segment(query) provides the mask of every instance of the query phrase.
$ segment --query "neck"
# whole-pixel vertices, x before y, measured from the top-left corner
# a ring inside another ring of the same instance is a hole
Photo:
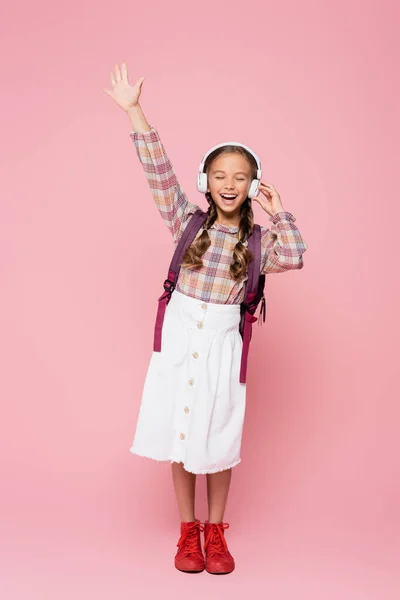
[[[236,227],[234,226],[239,226],[240,222],[240,211],[236,212],[238,213],[224,214],[217,206],[217,217],[216,222],[222,225]]]

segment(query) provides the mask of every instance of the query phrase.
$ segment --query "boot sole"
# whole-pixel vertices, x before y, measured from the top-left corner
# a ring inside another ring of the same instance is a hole
[[[189,570],[181,569],[177,567],[176,568],[176,569],[182,572],[187,573],[191,573],[195,574],[196,573],[200,573],[204,571],[205,570],[204,568],[199,570]]]
[[[231,571],[221,572],[217,572],[211,571],[206,568],[206,570],[209,574],[218,575],[223,575],[232,573],[234,570],[235,569],[229,570]]]

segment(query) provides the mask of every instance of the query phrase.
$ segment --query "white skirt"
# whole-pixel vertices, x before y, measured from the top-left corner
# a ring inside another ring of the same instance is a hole
[[[246,401],[246,384],[239,382],[242,341],[239,331],[240,305],[206,303],[174,290],[166,309],[162,332],[162,342],[161,353],[153,351],[146,376],[133,444],[130,449],[132,453],[159,461],[182,462],[185,470],[197,474],[213,473],[234,467],[240,462],[240,452]]]

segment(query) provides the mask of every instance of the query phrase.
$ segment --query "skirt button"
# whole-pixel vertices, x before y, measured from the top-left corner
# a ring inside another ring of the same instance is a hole
[[[200,330],[203,326],[203,323],[200,321],[197,322],[197,326]]]
[[[182,433],[180,433],[180,439],[183,440],[185,439],[185,435]]]
[[[192,357],[193,355],[193,358],[197,359],[199,356],[198,352],[193,352]]]

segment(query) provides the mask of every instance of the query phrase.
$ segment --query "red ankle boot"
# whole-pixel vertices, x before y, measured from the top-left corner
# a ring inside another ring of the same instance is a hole
[[[205,521],[204,526],[205,543],[204,548],[206,556],[205,563],[206,571],[212,574],[226,574],[232,572],[236,566],[233,558],[228,549],[224,534],[224,530],[229,528],[229,524],[223,522],[216,524]]]
[[[200,532],[205,529],[197,518],[194,522],[181,522],[181,535],[177,545],[179,548],[175,557],[175,566],[178,570],[186,572],[202,572],[205,567],[204,555],[201,547]]]

